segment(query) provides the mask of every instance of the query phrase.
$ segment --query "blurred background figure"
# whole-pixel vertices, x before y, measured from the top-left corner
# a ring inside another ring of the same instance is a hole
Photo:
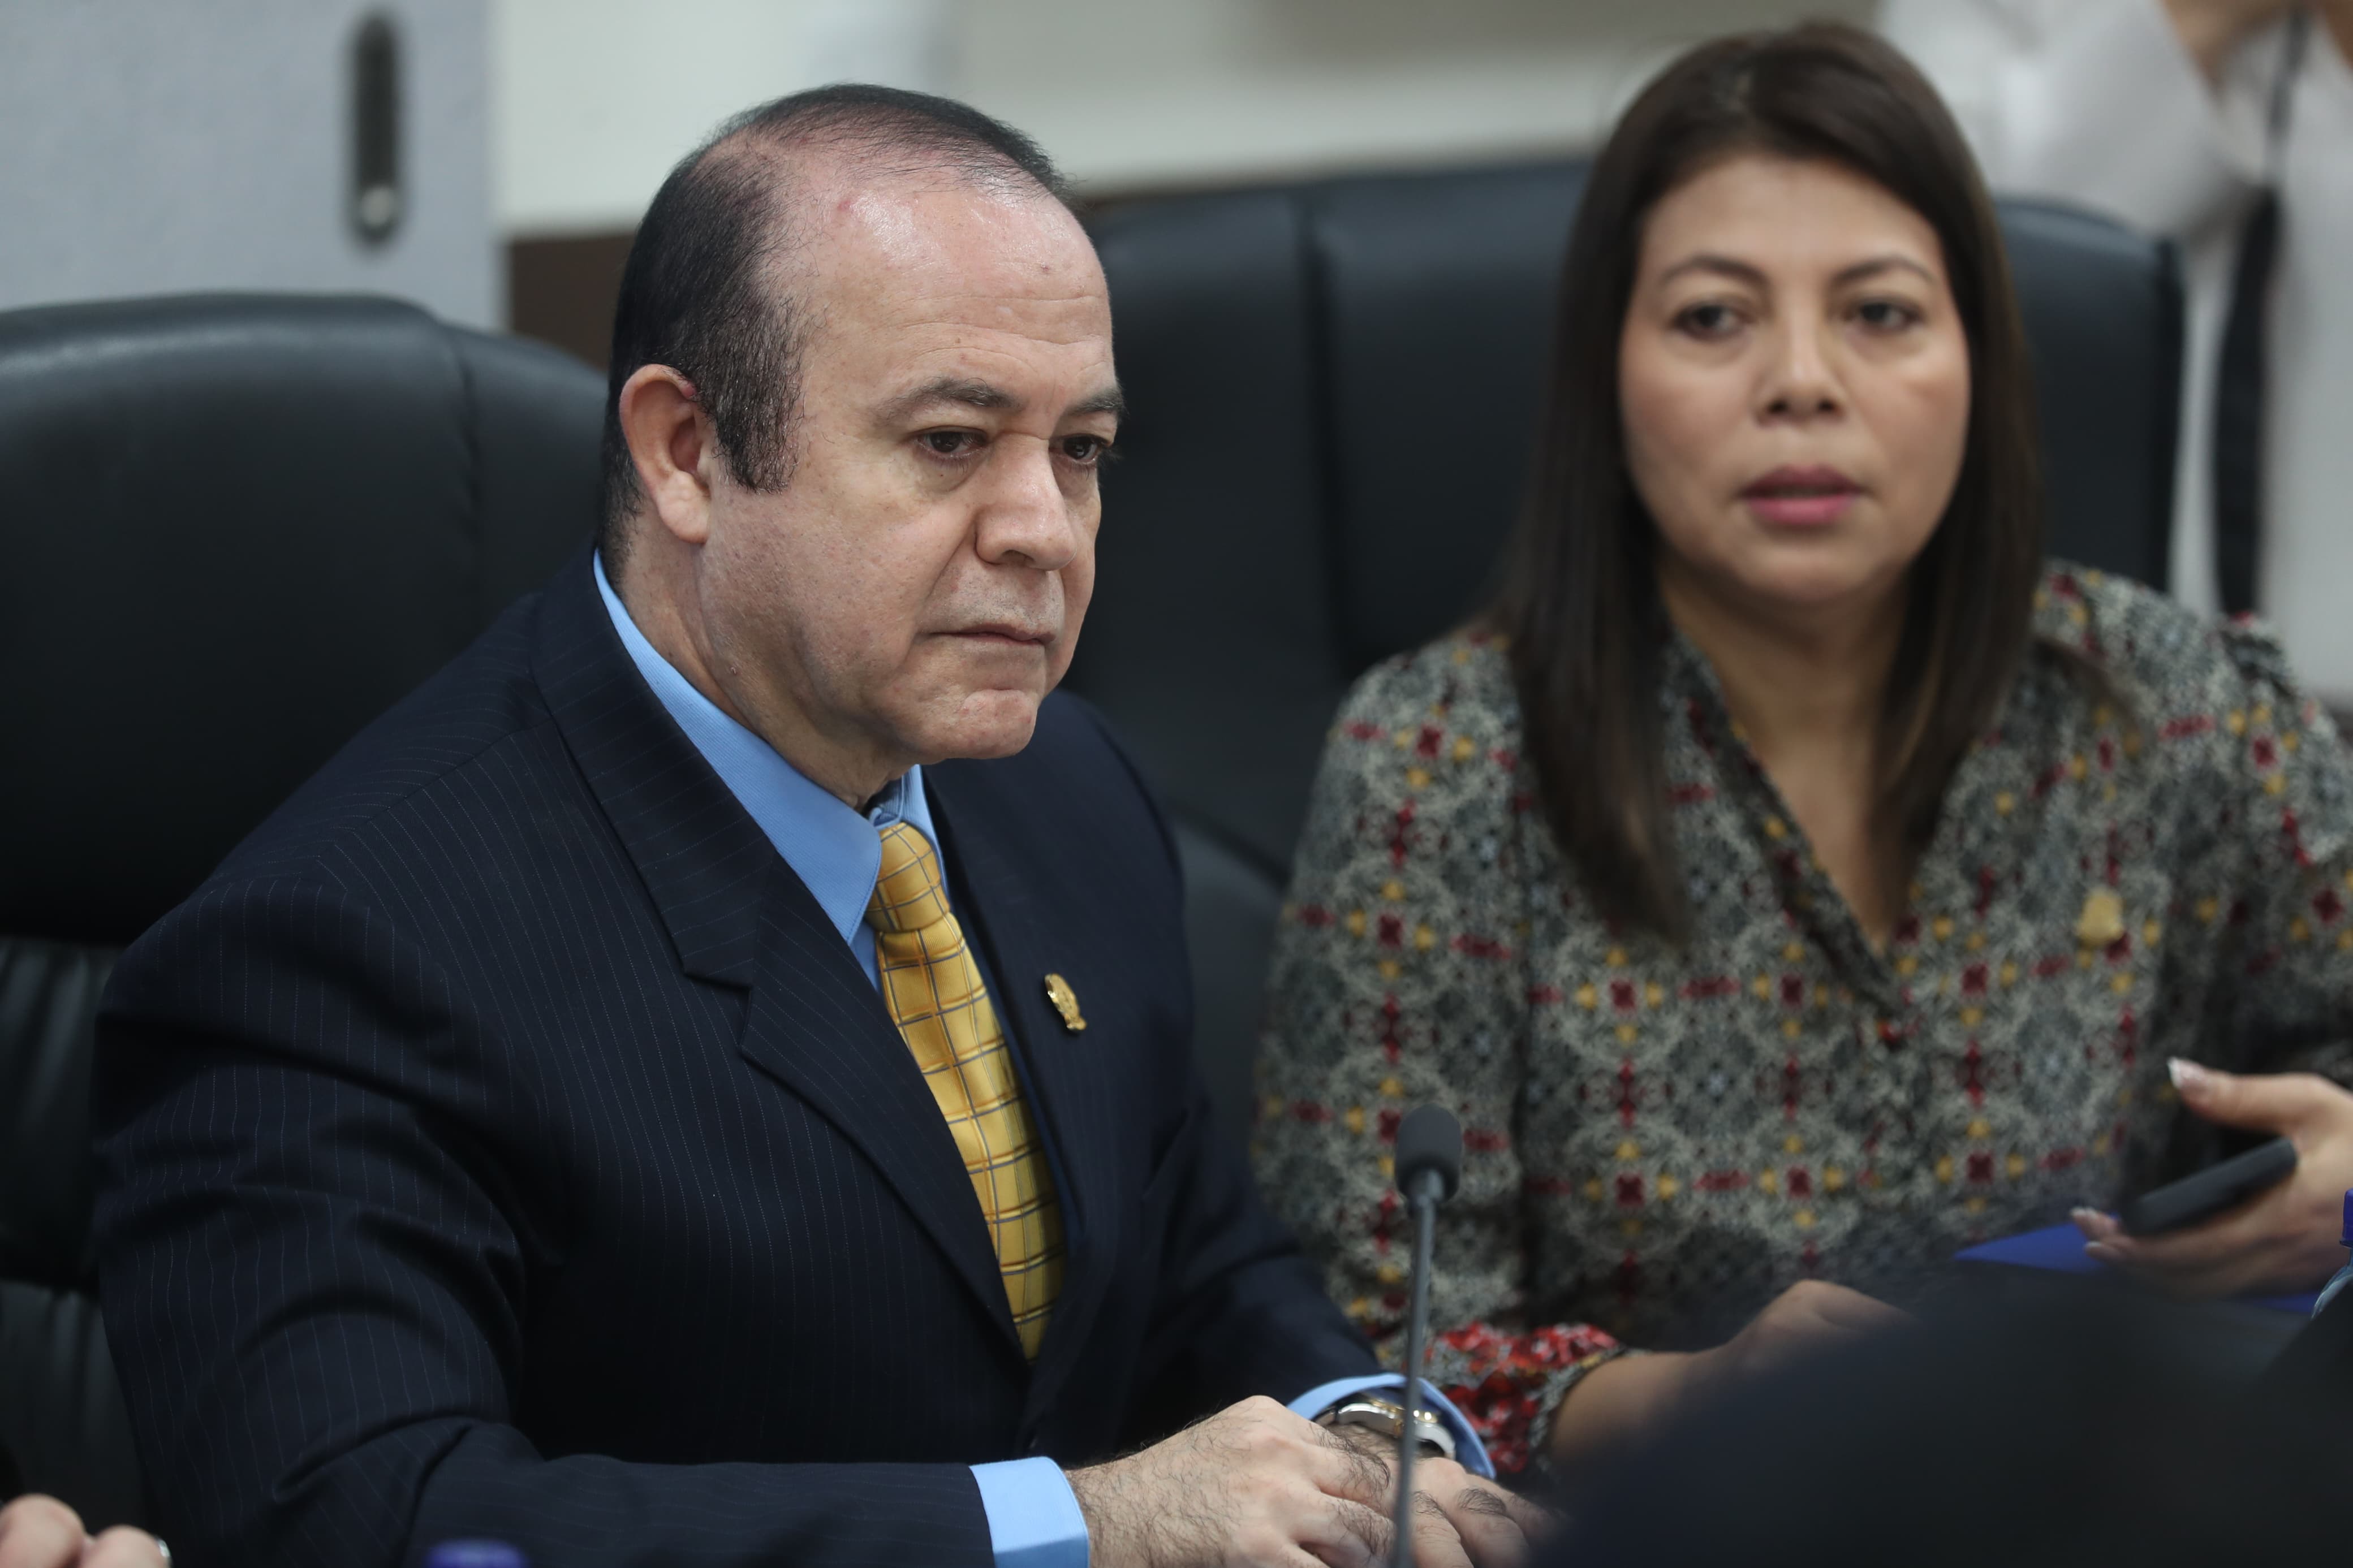
[[[2342,585],[2353,576],[2353,443],[2345,439],[2353,378],[2353,2],[2335,0],[1886,0],[1882,26],[1947,95],[1995,190],[2042,195],[2097,209],[2181,244],[2189,302],[2183,426],[2169,589],[2195,609],[2260,610],[2276,622],[2291,660],[2317,693],[2339,710],[2353,705],[2353,617],[2343,614]]]
[[[2353,1459],[2353,1435],[2325,1399],[2343,1397],[2342,1380],[2325,1376],[2304,1388],[2271,1380],[2251,1393],[2200,1320],[2105,1291],[2034,1304],[1978,1302],[1917,1331],[1852,1345],[1761,1381],[1687,1416],[1635,1460],[1598,1478],[1550,1559],[1552,1566],[1674,1568],[1738,1563],[1748,1568],[2072,1568],[2089,1563],[2130,1563],[2136,1568],[2272,1568],[2342,1560],[2342,1479]]]

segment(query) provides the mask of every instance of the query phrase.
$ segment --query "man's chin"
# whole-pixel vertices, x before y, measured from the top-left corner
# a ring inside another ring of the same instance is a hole
[[[1028,691],[997,690],[973,693],[964,700],[955,715],[931,728],[919,750],[930,761],[962,759],[983,760],[1010,756],[1024,749],[1034,734],[1040,697]]]

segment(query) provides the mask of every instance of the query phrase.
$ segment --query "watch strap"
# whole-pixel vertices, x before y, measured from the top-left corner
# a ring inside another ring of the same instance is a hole
[[[1366,1427],[1394,1441],[1404,1426],[1405,1413],[1402,1404],[1370,1393],[1347,1397],[1316,1417],[1318,1424],[1332,1427],[1346,1426]],[[1415,1432],[1419,1446],[1426,1451],[1451,1460],[1457,1457],[1453,1436],[1442,1420],[1430,1411],[1417,1409],[1414,1413]]]

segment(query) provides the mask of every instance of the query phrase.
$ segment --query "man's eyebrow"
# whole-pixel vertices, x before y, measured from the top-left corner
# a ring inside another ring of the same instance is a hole
[[[883,408],[883,421],[893,425],[933,405],[948,403],[983,410],[1018,412],[1024,406],[1024,400],[1005,389],[985,382],[965,377],[939,376],[892,399]]]
[[[1115,384],[1100,390],[1071,405],[1064,416],[1071,417],[1106,414],[1116,419],[1124,419],[1126,413],[1126,405],[1122,390]]]
[[[1662,284],[1688,271],[1705,271],[1724,275],[1760,289],[1769,287],[1764,271],[1746,262],[1717,253],[1699,253],[1677,262],[1660,276]],[[1934,283],[1936,275],[1923,263],[1903,254],[1890,253],[1865,258],[1841,268],[1831,279],[1834,286],[1844,286],[1889,269],[1907,269]]]
[[[982,410],[1018,413],[1026,406],[1026,400],[1007,389],[968,377],[941,376],[925,383],[891,400],[881,411],[884,424],[901,424],[926,407],[944,403]],[[1125,416],[1126,406],[1123,392],[1114,384],[1082,398],[1065,410],[1064,418],[1107,414],[1117,419]]]

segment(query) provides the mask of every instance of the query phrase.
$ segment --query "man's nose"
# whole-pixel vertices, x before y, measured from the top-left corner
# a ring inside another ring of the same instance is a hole
[[[1050,443],[1025,437],[1001,441],[989,466],[976,520],[977,550],[984,562],[1053,572],[1070,564],[1081,549],[1081,523],[1057,474]]]
[[[1771,336],[1758,398],[1759,413],[1767,419],[1809,419],[1841,410],[1844,397],[1831,353],[1832,324],[1820,318],[1794,317],[1786,320]]]

